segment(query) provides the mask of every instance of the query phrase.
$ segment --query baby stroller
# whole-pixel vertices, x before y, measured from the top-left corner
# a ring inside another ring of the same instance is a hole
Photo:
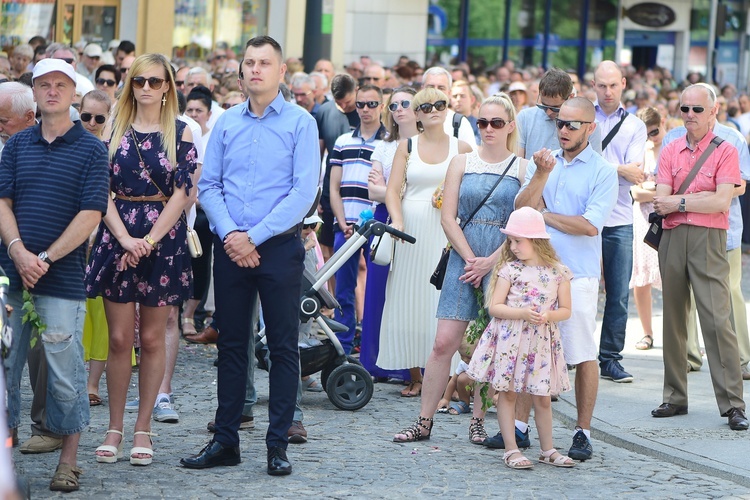
[[[367,405],[371,398],[374,390],[372,377],[356,358],[346,355],[334,332],[346,331],[347,327],[322,315],[321,308],[336,309],[341,307],[334,298],[323,286],[347,260],[360,248],[367,243],[371,235],[379,237],[387,232],[394,236],[412,244],[416,242],[415,238],[374,219],[370,219],[363,224],[327,262],[317,273],[313,274],[305,270],[303,277],[303,291],[300,303],[300,321],[305,322],[312,318],[327,338],[311,343],[300,344],[301,376],[307,376],[321,371],[321,383],[327,394],[330,401],[339,409],[352,411],[360,409]],[[259,368],[267,370],[265,338],[265,332],[261,329],[256,342],[255,351]]]

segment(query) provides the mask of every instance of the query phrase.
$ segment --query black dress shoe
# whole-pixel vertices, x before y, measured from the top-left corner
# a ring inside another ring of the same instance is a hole
[[[237,465],[241,462],[239,446],[233,447],[226,447],[213,440],[196,455],[186,458],[181,459],[180,462],[185,468],[200,469],[209,468],[219,466],[232,466]]]
[[[269,447],[267,454],[267,458],[268,464],[267,473],[274,476],[287,475],[291,474],[292,470],[292,466],[287,457],[285,448],[280,447]]]
[[[726,415],[728,418],[728,422],[730,429],[735,430],[748,430],[750,424],[747,419],[745,415],[743,410],[738,408],[731,408]]]
[[[654,409],[651,413],[653,417],[661,418],[666,417],[671,417],[677,415],[684,415],[688,413],[688,407],[685,405],[677,405],[669,403],[662,403],[658,408]]]

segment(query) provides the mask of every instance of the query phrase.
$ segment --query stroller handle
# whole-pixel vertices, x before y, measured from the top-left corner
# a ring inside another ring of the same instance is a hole
[[[360,230],[364,235],[368,232],[376,236],[382,236],[385,232],[389,233],[395,237],[412,244],[416,243],[416,238],[408,234],[376,220],[372,219],[365,224]]]
[[[416,242],[416,238],[408,234],[394,228],[388,225],[385,225],[385,231],[398,238],[409,243],[413,244]]]

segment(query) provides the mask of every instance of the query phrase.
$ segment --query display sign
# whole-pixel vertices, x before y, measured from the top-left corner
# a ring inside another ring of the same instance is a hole
[[[676,19],[676,14],[674,10],[668,6],[660,3],[650,2],[645,2],[634,5],[628,9],[625,9],[623,14],[635,23],[645,27],[660,28],[671,25]]]

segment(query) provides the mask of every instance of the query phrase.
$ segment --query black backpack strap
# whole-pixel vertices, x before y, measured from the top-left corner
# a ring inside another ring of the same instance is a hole
[[[456,138],[460,137],[459,136],[459,131],[461,123],[461,121],[464,117],[462,114],[458,113],[454,113],[453,122],[452,121],[453,127],[453,136]]]
[[[614,126],[603,140],[602,143],[602,152],[608,145],[618,132],[629,113],[625,110],[619,122]]]
[[[412,138],[408,138],[407,143],[407,152],[410,154],[412,151]]]

